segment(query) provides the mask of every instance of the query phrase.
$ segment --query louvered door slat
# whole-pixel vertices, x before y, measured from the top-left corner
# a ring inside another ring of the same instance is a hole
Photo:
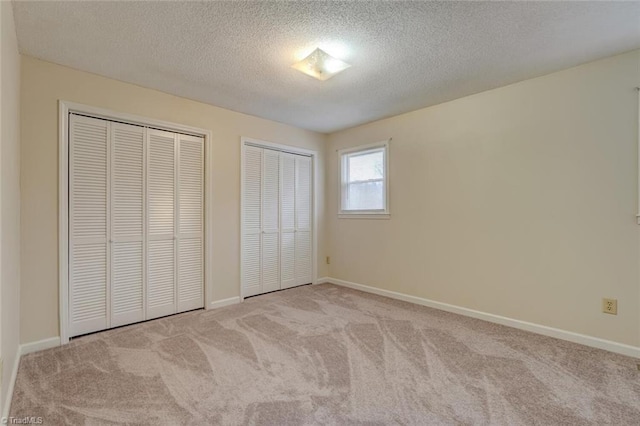
[[[244,227],[245,231],[251,232],[262,229],[261,218],[261,198],[262,176],[262,149],[248,146],[245,149],[244,188]]]
[[[181,235],[190,234],[201,237],[203,229],[203,165],[204,139],[190,136],[179,135],[179,207],[180,221],[179,226]]]
[[[204,303],[203,292],[203,247],[201,238],[194,238],[192,239],[184,239],[179,241],[178,260],[179,264],[178,273],[178,312],[182,312],[203,307]]]
[[[145,129],[139,126],[111,123],[111,256],[111,327],[144,320],[144,247],[143,242],[144,220],[144,141]]]
[[[112,271],[111,300],[112,312],[111,327],[116,327],[122,325],[144,320],[143,285],[143,246],[142,242],[114,242],[112,249]]]
[[[268,150],[264,150],[263,178],[264,180],[262,191],[262,210],[263,224],[262,228],[266,231],[279,230],[279,195],[280,191],[279,184],[279,152]]]
[[[262,173],[263,149],[245,145],[244,167],[243,174],[244,183],[243,204],[243,232],[242,275],[241,280],[244,297],[262,293],[262,252],[261,247],[262,233],[262,188],[263,180]]]
[[[204,138],[182,135],[178,135],[179,166],[178,171],[178,212],[179,216],[177,250],[178,250],[177,313],[204,307],[204,301],[203,220],[203,200],[204,170],[203,166],[204,152]]]
[[[243,296],[245,297],[262,293],[261,292],[261,235],[256,233],[252,234],[244,234],[242,268],[243,275],[242,279],[243,291]]]
[[[147,259],[146,318],[149,319],[176,313],[176,240],[175,230],[176,214],[176,134],[152,129],[147,129],[147,212],[148,218],[147,231]]]
[[[148,154],[149,158],[148,167],[148,194],[149,236],[153,237],[160,236],[174,236],[175,209],[175,134],[162,131],[148,129]]]
[[[94,244],[74,244],[71,254],[74,260],[70,272],[72,277],[71,306],[71,322],[74,326],[75,335],[95,331],[90,327],[82,327],[82,323],[89,321],[99,323],[101,328],[106,326],[106,246],[103,242]]]
[[[108,269],[109,263],[107,245],[108,219],[107,213],[108,203],[108,135],[109,129],[106,121],[71,114],[69,118],[70,131],[69,140],[70,153],[69,184],[69,326],[69,336],[76,336],[106,328],[109,322],[108,313]]]
[[[281,288],[289,288],[296,285],[295,276],[295,156],[291,154],[282,153],[280,157],[281,167],[281,244],[280,254],[281,272]]]
[[[70,223],[71,237],[76,238],[106,238],[107,212],[107,123],[101,120],[71,115],[70,172],[70,183],[72,190],[70,194],[70,201],[72,205]]]
[[[311,189],[312,176],[311,159],[308,157],[296,156],[295,161],[295,220],[296,224],[295,239],[295,279],[296,285],[308,284],[312,282],[312,257],[311,240],[312,232],[311,225],[312,203],[312,187]]]
[[[148,242],[147,305],[147,319],[151,319],[172,314],[176,312],[175,301],[175,253],[173,240],[156,240]]]
[[[262,213],[263,222],[262,241],[262,291],[267,292],[280,289],[279,241],[280,239],[279,220],[280,175],[279,170],[280,162],[279,158],[280,156],[279,152],[270,150],[264,150],[263,157]]]
[[[311,245],[311,233],[308,231],[297,231],[295,234],[295,265],[296,285],[308,284],[312,282],[312,268]]]

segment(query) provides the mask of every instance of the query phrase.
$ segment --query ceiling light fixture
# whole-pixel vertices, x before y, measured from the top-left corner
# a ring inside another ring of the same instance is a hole
[[[319,48],[317,48],[304,59],[292,65],[292,67],[302,72],[319,80],[324,81],[332,77],[342,71],[350,67],[351,65],[333,57]]]

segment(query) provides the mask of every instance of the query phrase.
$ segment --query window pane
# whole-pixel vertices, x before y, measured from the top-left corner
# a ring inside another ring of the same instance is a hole
[[[349,165],[349,175],[347,180],[348,182],[369,180],[374,179],[382,179],[384,174],[384,159],[382,150],[369,153],[352,155],[348,157]]]
[[[373,182],[353,183],[347,185],[348,196],[347,197],[347,205],[345,210],[380,210],[384,209],[383,194],[383,181],[375,181]]]

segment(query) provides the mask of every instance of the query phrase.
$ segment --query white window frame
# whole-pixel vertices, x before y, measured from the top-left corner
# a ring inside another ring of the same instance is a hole
[[[339,171],[340,175],[339,186],[339,205],[338,218],[345,218],[384,219],[390,219],[389,198],[389,139],[381,142],[342,149],[338,151]],[[368,210],[345,210],[347,191],[346,192],[348,171],[347,171],[349,155],[369,152],[382,151],[384,156],[384,163],[383,192],[384,196],[383,205],[384,209]]]

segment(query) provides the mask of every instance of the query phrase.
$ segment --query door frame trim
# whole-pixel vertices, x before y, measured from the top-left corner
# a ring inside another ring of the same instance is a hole
[[[212,271],[213,259],[213,229],[212,225],[213,213],[212,205],[213,193],[213,175],[212,171],[213,161],[212,150],[213,146],[211,130],[145,117],[67,101],[59,100],[58,105],[59,115],[58,156],[58,224],[59,312],[60,345],[69,343],[68,305],[69,289],[69,181],[69,131],[68,118],[70,113],[76,113],[102,119],[149,127],[197,136],[204,137],[204,237],[204,309],[210,309],[213,298],[213,276]]]
[[[318,208],[317,193],[318,195],[317,185],[320,180],[317,175],[319,171],[317,166],[318,158],[318,151],[300,147],[270,142],[253,138],[242,136],[240,146],[241,163],[240,168],[241,181],[240,190],[240,273],[239,287],[240,301],[242,302],[245,298],[242,279],[243,275],[244,251],[244,198],[245,180],[244,176],[245,158],[245,146],[254,146],[260,148],[265,148],[298,155],[303,155],[311,158],[311,165],[312,169],[311,174],[311,203],[312,237],[313,241],[312,246],[312,284],[317,284],[317,257],[318,249],[317,226]]]

